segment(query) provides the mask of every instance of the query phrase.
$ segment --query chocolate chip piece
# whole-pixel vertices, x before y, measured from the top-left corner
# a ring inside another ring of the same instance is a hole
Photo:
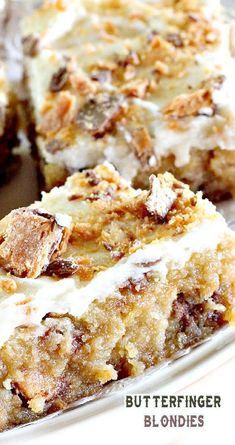
[[[107,83],[111,83],[112,79],[112,72],[109,70],[99,70],[92,72],[91,79],[92,80],[98,82],[102,83],[100,84]]]
[[[111,252],[113,250],[113,246],[110,244],[106,242],[103,242],[103,245],[107,251]]]
[[[69,79],[69,73],[67,67],[61,67],[52,77],[50,84],[49,89],[51,92],[57,92],[61,91]]]
[[[67,145],[63,142],[58,140],[59,139],[54,139],[47,143],[47,144],[45,148],[49,153],[54,154],[58,152],[59,151],[63,150],[66,146]]]
[[[103,246],[104,246],[106,250],[110,252],[112,259],[116,260],[120,260],[122,257],[123,259],[124,253],[122,252],[114,249],[116,248],[110,244],[106,242],[103,242]]]
[[[121,291],[129,290],[137,293],[145,290],[145,289],[148,285],[148,278],[145,273],[142,277],[136,278],[129,278],[125,284],[121,288],[120,287]]]
[[[70,259],[62,259],[60,258],[50,263],[46,270],[46,275],[53,276],[57,276],[63,278],[68,277],[74,274],[78,271],[79,266],[76,262]]]
[[[147,261],[139,263],[134,264],[139,267],[150,268],[154,266],[160,262],[161,260],[161,258],[151,261],[148,261],[147,263]]]
[[[25,209],[27,213],[27,211],[29,211],[34,215],[38,216],[42,216],[43,218],[47,219],[52,222],[56,221],[55,220],[55,216],[41,209]]]
[[[119,260],[124,257],[124,252],[118,251],[112,251],[111,254],[112,259],[117,260]]]
[[[152,30],[147,37],[147,42],[150,43],[151,43],[154,37],[160,34],[159,33],[159,32],[155,30]]]
[[[89,185],[92,186],[96,186],[100,183],[100,179],[99,178],[93,170],[87,170],[85,173],[85,175],[87,179]]]
[[[94,136],[98,137],[102,137],[111,127],[115,119],[119,114],[121,110],[122,106],[122,98],[114,96],[102,95],[102,96],[89,100],[81,109],[78,113],[76,121],[80,128],[87,131],[91,132]]]
[[[167,33],[166,39],[167,41],[177,48],[182,48],[184,45],[183,40],[179,34],[177,33],[169,33],[168,35]]]
[[[12,381],[11,384],[11,392],[13,395],[17,395],[21,401],[21,406],[24,408],[28,408],[28,399],[26,395],[21,391],[20,386],[17,382]]]
[[[128,66],[128,65],[132,65],[136,66],[140,64],[140,60],[138,54],[133,50],[128,53],[128,55],[123,59],[118,61],[118,65],[124,68]]]
[[[174,320],[178,321],[179,322],[183,317],[188,316],[190,308],[190,306],[188,302],[186,300],[183,294],[179,294],[176,300],[174,300],[172,308],[172,313]]]
[[[189,13],[191,14],[188,14],[188,18],[190,22],[191,21],[197,23],[200,19],[198,15],[193,13]]]
[[[212,82],[212,87],[215,89],[221,89],[223,85],[226,80],[226,76],[224,75],[219,75],[215,77]]]
[[[215,329],[222,326],[226,324],[226,319],[225,321],[224,313],[216,310],[215,311],[208,313],[207,322],[207,323],[210,327],[214,327]]]
[[[32,57],[36,57],[39,51],[40,45],[40,41],[38,37],[32,34],[29,35],[23,38],[22,43],[23,47],[23,51],[26,56]]]

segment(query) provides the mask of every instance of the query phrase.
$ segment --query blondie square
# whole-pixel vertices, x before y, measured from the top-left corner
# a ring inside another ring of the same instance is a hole
[[[65,185],[43,194],[42,200],[29,207],[14,210],[0,222],[0,429],[4,430],[65,408],[72,402],[89,395],[98,394],[106,383],[126,377],[140,375],[148,368],[201,341],[234,320],[235,275],[235,237],[223,218],[207,199],[202,199],[201,192],[195,194],[170,174],[151,176],[148,190],[136,190],[130,187],[108,163],[70,176]]]
[[[224,21],[218,1],[192,0],[146,2],[135,0],[100,0],[95,2],[88,0],[47,2],[24,21],[22,28],[26,75],[30,101],[29,112],[31,124],[31,136],[36,146],[38,165],[42,173],[46,189],[63,183],[68,175],[83,168],[92,167],[106,160],[115,165],[119,172],[135,186],[147,187],[149,175],[170,171],[179,179],[187,182],[194,191],[201,190],[213,200],[217,201],[235,194],[235,151],[234,147],[235,127],[235,65],[230,52],[230,25]]]

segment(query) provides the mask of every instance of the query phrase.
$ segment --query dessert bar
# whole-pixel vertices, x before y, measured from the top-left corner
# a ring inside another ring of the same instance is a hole
[[[123,177],[132,182],[135,187],[147,188],[149,175],[169,171],[179,179],[189,184],[194,191],[201,190],[215,202],[235,194],[235,151],[234,147],[235,127],[235,94],[234,90],[235,66],[230,50],[230,25],[224,21],[218,1],[193,0],[147,2],[135,0],[101,0],[94,2],[89,0],[69,1],[47,2],[23,22],[22,29],[25,60],[26,82],[29,94],[29,118],[31,122],[31,138],[36,146],[37,160],[47,191],[53,186],[62,184],[68,175],[78,170],[94,166],[106,160],[114,164]]]
[[[235,273],[235,237],[223,218],[208,200],[202,198],[201,192],[195,194],[170,174],[151,175],[148,190],[134,190],[109,163],[72,175],[62,187],[43,193],[42,200],[29,207],[14,210],[0,222],[0,429],[4,430],[36,419],[67,407],[71,402],[100,392],[106,383],[126,377],[140,375],[148,368],[205,339],[234,319]]]

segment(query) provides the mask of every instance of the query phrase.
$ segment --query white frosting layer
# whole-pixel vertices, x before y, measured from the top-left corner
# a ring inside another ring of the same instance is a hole
[[[10,296],[1,290],[0,297],[0,347],[4,344],[13,333],[15,328],[19,326],[32,324],[39,325],[43,317],[49,312],[55,312],[59,314],[64,314],[68,313],[74,316],[79,317],[87,311],[88,307],[96,299],[104,300],[110,296],[119,296],[118,290],[131,278],[135,280],[142,277],[145,272],[154,271],[162,281],[166,278],[167,272],[170,268],[181,269],[194,253],[203,252],[208,249],[215,249],[228,229],[225,221],[221,215],[211,214],[209,218],[191,229],[191,231],[174,238],[155,241],[118,262],[115,266],[98,273],[90,282],[82,282],[76,277],[67,278],[59,280],[43,277],[36,279],[15,279],[17,286],[18,292]],[[1,280],[6,276],[2,270]]]
[[[57,8],[54,1],[50,0],[51,7],[46,8],[42,8],[39,13],[37,10],[30,17],[26,17],[23,21],[21,26],[22,28],[22,33],[24,36],[32,34],[32,33],[40,36],[40,41],[42,46],[46,46],[50,44],[65,34],[70,30],[77,20],[81,19],[85,15],[85,11],[81,4],[80,0],[66,0],[65,8]]]
[[[193,150],[197,150],[208,151],[217,148],[223,150],[234,151],[235,127],[235,92],[234,88],[235,68],[234,62],[229,58],[224,57],[227,52],[227,46],[223,46],[223,51],[217,53],[217,61],[224,61],[224,65],[222,69],[222,62],[220,74],[225,75],[225,81],[220,89],[215,89],[213,93],[213,101],[217,109],[216,115],[212,116],[212,109],[200,110],[210,116],[202,115],[190,118],[184,120],[182,131],[177,131],[170,129],[160,110],[167,102],[167,98],[163,99],[159,106],[149,101],[134,98],[134,102],[148,112],[151,116],[150,132],[154,143],[154,152],[157,158],[166,157],[173,154],[175,158],[175,163],[176,167],[182,167],[186,165],[190,162],[190,157]],[[124,178],[131,179],[136,175],[139,168],[138,162],[129,148],[121,143],[117,144],[116,139],[112,140],[105,150],[105,155],[107,160],[115,165],[121,173]],[[203,70],[205,73],[211,71],[210,60],[211,54],[205,54],[198,59],[198,66],[194,68],[192,72],[189,71],[188,85],[195,85],[198,77],[202,76]],[[222,131],[213,132],[212,128],[221,128]],[[66,156],[69,157],[69,149]]]

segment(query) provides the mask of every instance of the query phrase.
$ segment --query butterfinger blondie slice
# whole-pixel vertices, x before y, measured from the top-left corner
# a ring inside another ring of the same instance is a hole
[[[2,430],[40,417],[66,407],[70,402],[99,392],[107,382],[144,373],[145,369],[206,338],[233,319],[235,288],[235,235],[228,228],[223,218],[209,201],[202,199],[201,193],[193,194],[186,185],[178,181],[169,173],[150,177],[149,191],[133,190],[110,165],[101,165],[92,170],[87,170],[70,177],[64,186],[43,194],[42,200],[29,207],[14,210],[0,222],[0,426]]]
[[[46,188],[63,183],[67,175],[83,168],[92,167],[104,160],[112,162],[125,178],[132,181],[135,186],[147,187],[149,174],[158,172],[171,171],[176,177],[189,183],[194,190],[202,189],[209,196],[216,200],[235,193],[234,148],[235,124],[234,93],[235,65],[230,53],[229,25],[225,23],[219,8],[219,2],[195,0],[148,2],[133,0],[100,0],[94,3],[89,0],[79,0],[71,16],[71,32],[65,32],[58,40],[56,30],[57,20],[71,7],[69,2],[62,10],[54,3],[48,2],[23,24],[23,28],[27,82],[31,100],[31,120],[34,124],[39,166],[45,179]],[[54,27],[50,25],[53,14],[55,18]]]

